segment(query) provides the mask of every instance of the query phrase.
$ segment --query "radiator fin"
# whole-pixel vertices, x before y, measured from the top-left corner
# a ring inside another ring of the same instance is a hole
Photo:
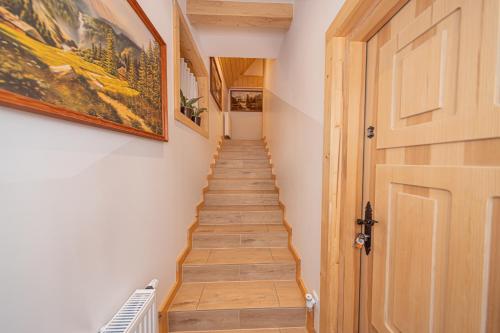
[[[107,325],[100,330],[100,333],[156,333],[157,329],[157,322],[155,298],[155,289],[141,289],[134,292],[118,312]]]

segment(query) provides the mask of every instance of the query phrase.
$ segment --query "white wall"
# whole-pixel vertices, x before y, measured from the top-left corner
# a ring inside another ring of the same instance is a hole
[[[231,138],[237,140],[259,140],[263,138],[262,131],[262,112],[230,112],[231,126]]]
[[[264,135],[269,143],[278,184],[281,189],[281,199],[287,207],[287,219],[293,228],[293,241],[302,258],[302,275],[308,288],[316,291],[319,296],[320,277],[321,204],[322,192],[323,103],[324,91],[324,34],[338,11],[343,1],[339,0],[296,0],[292,26],[286,35],[277,60],[267,60],[266,65],[264,110]],[[316,323],[319,322],[319,307],[316,312]]]
[[[186,244],[187,227],[194,220],[196,204],[201,200],[201,190],[205,183],[217,137],[221,135],[221,115],[211,101],[211,139],[207,140],[173,119],[171,1],[139,0],[142,6],[168,44],[169,129],[170,143],[164,143],[1,107],[0,110],[0,264],[0,293],[2,301],[0,308],[0,327],[2,332],[25,333],[31,332],[46,333],[62,332],[81,333],[96,332],[114,313],[135,289],[145,286],[152,278],[159,278],[159,304],[163,301],[175,278],[175,259]]]

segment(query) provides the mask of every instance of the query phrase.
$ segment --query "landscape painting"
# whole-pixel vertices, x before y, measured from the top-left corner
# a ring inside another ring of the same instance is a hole
[[[215,59],[215,58],[211,57],[210,60],[210,90],[213,97],[220,110],[222,111],[222,89],[223,91],[221,76],[218,69]]]
[[[263,106],[263,94],[262,90],[231,90],[230,93],[231,107],[231,111],[236,112],[262,112]]]
[[[14,107],[161,140],[167,140],[166,117],[166,45],[135,0],[0,0],[0,103]]]

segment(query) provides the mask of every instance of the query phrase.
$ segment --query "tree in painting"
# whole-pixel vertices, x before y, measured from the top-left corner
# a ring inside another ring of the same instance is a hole
[[[230,94],[231,102],[231,111],[244,112],[262,112],[263,106],[263,95],[262,91],[248,90],[249,91],[241,90],[231,90]]]
[[[0,0],[0,89],[83,114],[107,120],[152,134],[163,135],[162,82],[160,46],[126,0]]]

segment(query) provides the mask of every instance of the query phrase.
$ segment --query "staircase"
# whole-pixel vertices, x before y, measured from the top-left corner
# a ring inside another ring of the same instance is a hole
[[[182,283],[175,296],[168,311],[169,332],[229,333],[305,333],[306,319],[305,300],[297,282],[297,262],[288,248],[289,234],[283,223],[283,211],[280,205],[267,150],[263,141],[225,140],[222,145],[205,193],[204,202],[199,210],[198,225],[192,234],[192,247],[182,266]]]

